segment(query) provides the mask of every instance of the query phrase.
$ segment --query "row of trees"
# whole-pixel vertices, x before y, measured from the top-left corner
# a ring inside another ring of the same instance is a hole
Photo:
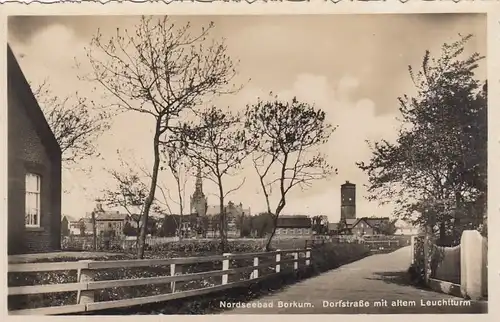
[[[337,173],[316,149],[326,142],[335,128],[326,122],[324,112],[298,100],[284,101],[275,96],[250,104],[243,113],[233,113],[218,107],[200,108],[215,96],[235,93],[242,88],[236,84],[237,63],[228,56],[225,42],[208,39],[213,23],[194,34],[189,24],[179,27],[169,21],[168,17],[157,19],[143,17],[133,32],[117,29],[116,36],[106,39],[98,31],[86,51],[92,71],[81,78],[100,86],[111,104],[104,108],[94,107],[92,101],[76,99],[75,108],[66,108],[68,100],[55,97],[41,87],[35,93],[63,150],[65,165],[95,154],[93,143],[96,137],[109,128],[108,117],[116,113],[125,112],[143,114],[150,118],[153,132],[151,150],[154,161],[150,169],[140,168],[140,172],[111,172],[118,184],[118,189],[105,193],[109,203],[124,207],[133,206],[141,216],[138,257],[143,257],[148,218],[151,210],[169,208],[169,200],[176,200],[182,221],[184,198],[183,189],[191,168],[200,168],[203,177],[215,183],[220,206],[220,235],[222,249],[226,245],[224,204],[228,195],[243,185],[227,187],[227,178],[236,174],[245,160],[250,160],[259,179],[267,209],[272,218],[270,237],[265,247],[269,249],[279,215],[286,205],[288,193],[295,188],[307,188],[312,182]],[[373,156],[366,162],[359,162],[358,166],[368,174],[370,199],[382,202],[395,202],[397,215],[416,224],[427,227],[439,234],[443,242],[448,237],[455,241],[463,229],[485,229],[486,197],[487,121],[487,83],[476,79],[474,71],[484,57],[477,53],[461,58],[470,35],[456,42],[444,45],[441,56],[435,57],[426,52],[419,70],[408,69],[418,94],[399,98],[402,125],[397,142],[372,142]],[[175,197],[158,179],[162,170],[171,173],[177,185]],[[271,202],[275,193],[278,197],[275,203]]]
[[[216,185],[221,212],[219,230],[221,249],[225,249],[227,239],[225,225],[227,221],[224,204],[228,195],[243,185],[244,179],[237,187],[228,187],[226,183],[228,177],[236,174],[245,159],[251,158],[259,178],[269,213],[273,213],[273,227],[286,204],[286,196],[294,187],[307,187],[314,180],[325,178],[333,172],[323,156],[314,149],[327,141],[334,128],[325,122],[325,112],[298,100],[282,101],[272,95],[269,100],[260,100],[248,106],[244,113],[236,113],[213,106],[203,110],[201,106],[214,96],[234,93],[241,88],[234,81],[237,64],[228,56],[225,42],[209,41],[207,37],[213,25],[203,28],[198,34],[193,34],[189,24],[178,28],[166,17],[158,19],[143,17],[133,32],[117,30],[116,36],[105,40],[98,32],[87,51],[92,72],[82,78],[100,85],[108,95],[117,111],[145,114],[150,118],[153,131],[152,144],[152,154],[154,161],[150,170],[146,171],[149,178],[148,188],[124,193],[125,188],[120,186],[117,193],[109,200],[116,200],[117,194],[122,200],[128,200],[140,210],[142,220],[138,251],[138,257],[143,257],[146,226],[150,211],[158,204],[159,176],[160,171],[170,170],[178,185],[178,204],[182,207],[182,175],[199,166],[203,177]],[[279,200],[275,205],[271,204],[271,190],[274,186],[278,189]],[[273,228],[265,248],[269,249],[275,228]]]

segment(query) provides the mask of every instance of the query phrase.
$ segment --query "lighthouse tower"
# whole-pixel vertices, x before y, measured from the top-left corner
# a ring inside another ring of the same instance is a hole
[[[341,185],[341,220],[350,219],[356,219],[356,188],[355,184],[345,181],[347,182]]]

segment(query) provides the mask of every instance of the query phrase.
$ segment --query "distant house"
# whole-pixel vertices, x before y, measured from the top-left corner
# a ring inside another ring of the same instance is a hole
[[[328,223],[328,234],[331,235],[335,235],[339,234],[339,223]]]
[[[96,235],[98,236],[102,235],[106,232],[111,232],[115,236],[120,236],[124,235],[124,229],[127,222],[133,227],[137,227],[136,222],[131,215],[122,213],[118,211],[106,211],[103,209],[101,204],[97,204],[95,212],[96,230]]]
[[[312,222],[310,217],[302,215],[283,215],[278,217],[276,228],[276,235],[282,237],[288,238],[299,237],[304,237],[312,235]]]
[[[77,236],[81,234],[81,229],[82,225],[81,221],[84,219],[76,219],[73,217],[66,215],[62,217],[61,226],[61,230],[62,232],[66,232],[66,235],[73,235]]]
[[[8,123],[8,254],[16,254],[34,252],[46,252],[60,249],[61,223],[61,149],[45,118],[17,61],[9,45],[7,45]]]
[[[78,235],[82,235],[82,233],[86,236],[92,236],[93,234],[93,223],[91,218],[82,218],[78,220]]]
[[[368,235],[382,235],[386,233],[384,229],[385,225],[389,225],[391,222],[390,218],[386,217],[363,217],[357,219],[353,222],[347,221],[343,224],[344,230],[349,234],[361,236]],[[340,225],[342,226],[342,222]]]
[[[227,237],[240,237],[240,230],[238,222],[241,221],[242,216],[250,216],[251,212],[250,208],[243,208],[242,202],[238,205],[230,201],[224,208],[225,209],[227,225]],[[211,205],[207,207],[206,215],[211,217],[221,214],[220,206],[215,205]],[[210,230],[214,230],[215,227],[211,227]]]
[[[99,214],[96,218],[96,232],[97,236],[101,235],[107,231],[111,231],[114,236],[120,236],[124,234],[123,231],[126,223],[128,222],[132,225],[134,221],[132,219],[130,215],[117,212],[116,213],[112,212],[107,212]]]

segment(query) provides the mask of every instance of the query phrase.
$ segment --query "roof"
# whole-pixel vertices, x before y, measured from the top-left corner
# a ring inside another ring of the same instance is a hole
[[[359,220],[360,219],[355,219],[355,218],[353,219],[345,219],[345,223],[349,226],[351,225],[355,225]]]
[[[18,98],[21,102],[20,106],[24,107],[27,116],[32,122],[33,126],[39,137],[44,147],[47,151],[48,156],[53,160],[55,159],[60,162],[62,153],[59,145],[35,97],[29,84],[26,79],[14,54],[9,44],[7,46],[7,66],[8,88],[21,92]],[[13,104],[8,104],[9,107]]]
[[[348,181],[345,182],[345,183],[340,186],[342,187],[346,187],[346,186],[350,187],[354,187],[356,185]]]
[[[306,216],[279,216],[277,220],[277,227],[280,228],[311,228],[312,224],[310,218]]]
[[[328,229],[331,230],[337,230],[339,228],[339,224],[337,223],[328,223]]]
[[[362,221],[363,221],[373,228],[377,228],[381,224],[390,222],[390,221],[389,217],[361,217],[363,218],[359,218],[355,224],[353,224],[353,228],[355,226]]]
[[[81,219],[77,219],[71,216],[65,215],[61,217],[63,218],[61,219],[67,218],[65,219],[69,222],[76,222],[80,220]]]
[[[106,212],[101,212],[96,214],[96,219],[97,221],[102,220],[125,220],[128,216],[128,214],[119,213],[118,211],[104,211]]]
[[[328,229],[331,230],[335,230],[339,228],[340,226],[340,224],[338,223],[328,223]]]
[[[244,208],[240,205],[234,204],[235,203],[231,203],[227,205],[226,204],[225,209],[227,214],[239,215],[243,214],[248,215],[252,214],[250,208]],[[218,205],[207,205],[206,215],[211,216],[220,214],[220,206]]]

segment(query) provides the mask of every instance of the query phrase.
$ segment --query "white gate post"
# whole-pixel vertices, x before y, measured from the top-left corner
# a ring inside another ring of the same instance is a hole
[[[279,264],[281,260],[281,254],[279,248],[277,251],[276,257],[276,261],[275,272],[278,273],[280,272],[280,264]]]
[[[223,260],[222,265],[222,269],[223,271],[228,270],[230,265],[228,256],[232,254],[228,253],[224,253],[223,256],[227,257]],[[226,273],[222,275],[222,285],[224,285],[228,283],[228,274]]]
[[[89,268],[89,264],[93,261],[91,260],[81,260],[78,262],[82,262],[87,264],[87,268],[80,269],[78,272],[78,282],[82,283],[94,281],[95,273],[96,272],[90,269]],[[94,290],[80,290],[77,294],[77,303],[80,304],[84,304],[91,303],[95,302],[95,295]]]
[[[252,279],[255,279],[259,277],[259,270],[257,266],[259,265],[259,259],[258,257],[254,257],[254,261],[253,263],[254,269],[252,275]]]

